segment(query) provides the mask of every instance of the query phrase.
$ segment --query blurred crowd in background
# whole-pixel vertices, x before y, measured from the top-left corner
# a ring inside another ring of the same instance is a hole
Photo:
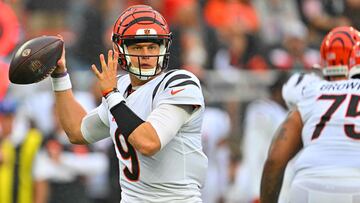
[[[101,95],[89,65],[99,63],[99,53],[105,53],[112,48],[111,35],[112,26],[118,16],[128,6],[136,4],[147,4],[162,13],[170,26],[173,37],[170,53],[169,69],[186,69],[197,75],[202,82],[207,104],[203,126],[203,141],[204,151],[209,157],[209,169],[203,193],[204,203],[257,203],[262,169],[273,134],[280,123],[285,117],[288,110],[281,96],[281,88],[291,73],[308,71],[320,62],[319,47],[323,37],[333,26],[350,25],[360,29],[360,0],[154,0],[150,1],[140,0],[6,0],[0,2],[0,161],[0,203],[9,203],[5,199],[32,202],[28,199],[36,199],[36,203],[48,202],[105,203],[119,202],[121,190],[118,183],[118,169],[116,157],[110,138],[93,145],[85,146],[70,145],[55,115],[51,85],[48,79],[36,84],[24,86],[10,84],[7,75],[11,56],[22,43],[32,38],[44,35],[62,35],[65,41],[68,67],[77,98],[89,110],[97,106],[101,101]],[[7,187],[7,183],[28,185],[27,189],[16,194]],[[17,173],[22,174],[22,179],[9,180]],[[9,164],[6,157],[10,157],[14,163]],[[14,156],[7,154],[14,151]]]

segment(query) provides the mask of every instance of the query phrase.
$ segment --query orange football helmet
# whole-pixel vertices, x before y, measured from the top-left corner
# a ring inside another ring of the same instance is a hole
[[[169,49],[171,42],[171,33],[167,23],[161,14],[148,5],[136,5],[128,8],[121,14],[114,24],[112,37],[114,52],[119,54],[119,64],[121,68],[141,79],[147,79],[160,73],[167,68],[169,59]],[[142,55],[129,55],[127,48],[128,45],[142,42],[155,42],[160,45],[160,53],[157,55],[146,56],[149,57],[157,57],[157,65],[149,71],[149,69],[145,70],[140,67],[134,67],[131,63],[130,56],[137,57],[139,61]]]
[[[353,47],[350,57],[349,62],[349,78],[351,78],[355,77],[360,78],[360,42],[357,42]]]
[[[347,27],[337,27],[331,30],[325,37],[322,42],[320,50],[321,58],[321,65],[323,74],[325,77],[332,76],[348,76],[349,72],[348,64],[349,60],[352,50],[353,46],[360,40],[360,35],[359,31],[352,27]]]

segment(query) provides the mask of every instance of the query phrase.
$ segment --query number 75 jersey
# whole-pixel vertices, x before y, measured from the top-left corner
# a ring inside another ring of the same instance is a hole
[[[360,80],[355,79],[353,80],[346,80],[333,82],[323,81],[315,83],[310,86],[306,86],[303,92],[303,98],[298,104],[298,108],[303,122],[302,139],[304,148],[297,160],[295,165],[297,170],[314,167],[353,167],[360,168],[360,109],[359,105],[360,99]]]

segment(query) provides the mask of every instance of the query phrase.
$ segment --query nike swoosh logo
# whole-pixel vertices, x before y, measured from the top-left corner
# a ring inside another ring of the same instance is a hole
[[[171,91],[171,95],[174,95],[184,90],[186,88],[184,88],[176,90],[172,89]]]

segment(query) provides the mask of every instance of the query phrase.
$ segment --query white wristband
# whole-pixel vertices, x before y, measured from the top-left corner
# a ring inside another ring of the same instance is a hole
[[[106,99],[106,101],[108,105],[109,110],[113,107],[120,103],[120,102],[125,101],[124,97],[122,96],[120,92],[113,92],[115,93],[111,93]]]
[[[66,76],[58,78],[55,78],[51,77],[53,91],[64,91],[72,88],[71,80],[70,79],[69,74],[66,74]]]

